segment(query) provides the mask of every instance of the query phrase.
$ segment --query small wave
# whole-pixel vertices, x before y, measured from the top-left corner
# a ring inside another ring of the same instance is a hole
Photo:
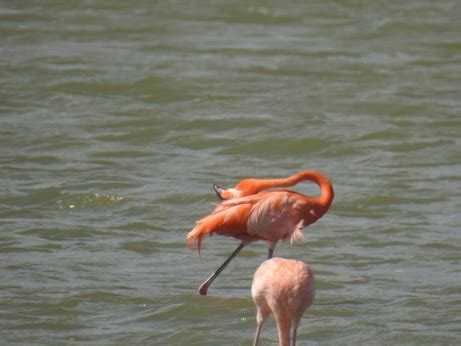
[[[63,198],[58,199],[57,203],[60,209],[68,209],[66,210],[74,209],[97,208],[103,208],[115,204],[124,203],[127,199],[126,197],[115,194],[105,194],[94,192],[84,193],[70,196],[66,196]]]

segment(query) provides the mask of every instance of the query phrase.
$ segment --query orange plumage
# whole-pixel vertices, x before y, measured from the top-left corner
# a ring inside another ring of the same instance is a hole
[[[302,238],[301,230],[319,219],[329,208],[334,197],[333,187],[327,178],[318,173],[310,171],[304,171],[284,179],[265,180],[259,179],[247,179],[240,183],[234,188],[226,190],[220,188],[216,190],[219,196],[224,199],[223,195],[229,198],[219,204],[212,213],[197,221],[193,230],[188,233],[187,240],[190,249],[196,241],[200,256],[202,240],[205,235],[211,235],[215,233],[226,236],[230,236],[240,240],[241,244],[234,254],[204,284],[200,292],[202,294],[206,294],[207,287],[241,248],[252,241],[267,240],[270,258],[277,242],[283,240],[292,242]],[[321,192],[319,197],[310,197],[297,192],[281,189],[285,187],[292,186],[304,180],[313,182],[319,185]],[[267,190],[275,187],[275,190]]]

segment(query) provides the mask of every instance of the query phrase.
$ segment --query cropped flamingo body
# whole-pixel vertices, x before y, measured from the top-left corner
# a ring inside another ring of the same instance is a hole
[[[262,325],[265,320],[272,312],[276,320],[279,340],[279,345],[284,346],[292,345],[296,345],[296,333],[302,316],[306,309],[313,303],[315,296],[315,286],[313,273],[307,264],[301,261],[278,258],[272,258],[262,263],[255,272],[252,287],[252,296],[257,308],[257,327],[253,345],[256,346],[258,343]]]
[[[265,180],[259,179],[247,179],[236,185],[234,189],[223,190],[215,187],[217,193],[225,200],[219,204],[212,213],[197,221],[193,230],[188,233],[187,242],[191,249],[196,241],[200,255],[202,240],[205,235],[218,234],[233,237],[241,241],[240,245],[222,266],[206,281],[199,287],[199,293],[205,295],[210,284],[239,251],[248,243],[259,240],[267,240],[269,253],[268,257],[271,258],[276,244],[279,240],[283,240],[292,242],[303,238],[301,230],[305,227],[315,222],[326,213],[330,206],[334,197],[333,187],[327,178],[316,172],[310,171],[304,171],[284,179]],[[310,197],[294,191],[287,190],[282,188],[295,185],[302,181],[312,181],[320,187],[321,192],[319,197]],[[266,190],[271,188],[276,190]]]

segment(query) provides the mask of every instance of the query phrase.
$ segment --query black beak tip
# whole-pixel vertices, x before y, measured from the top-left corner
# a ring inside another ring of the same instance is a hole
[[[217,184],[213,184],[213,188],[215,191],[218,197],[222,200],[223,200],[223,199],[220,193],[221,189],[221,187]]]

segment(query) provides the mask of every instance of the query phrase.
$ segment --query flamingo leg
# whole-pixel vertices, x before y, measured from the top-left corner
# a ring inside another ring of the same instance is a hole
[[[294,329],[293,327],[292,334],[292,346],[296,346],[297,329],[297,328],[296,326]]]
[[[253,346],[257,346],[259,341],[260,334],[262,325],[262,321],[261,323],[257,323],[257,326],[255,335],[253,343]]]
[[[277,241],[273,242],[274,241],[269,241],[267,242],[268,248],[268,259],[271,259],[273,256],[274,251]]]
[[[270,249],[272,248],[268,249],[268,259],[271,259],[273,256],[274,249]]]
[[[226,267],[232,260],[240,251],[246,244],[246,243],[241,242],[238,246],[234,251],[224,262],[209,278],[200,285],[198,289],[198,293],[201,295],[206,295],[209,287],[216,278]]]

